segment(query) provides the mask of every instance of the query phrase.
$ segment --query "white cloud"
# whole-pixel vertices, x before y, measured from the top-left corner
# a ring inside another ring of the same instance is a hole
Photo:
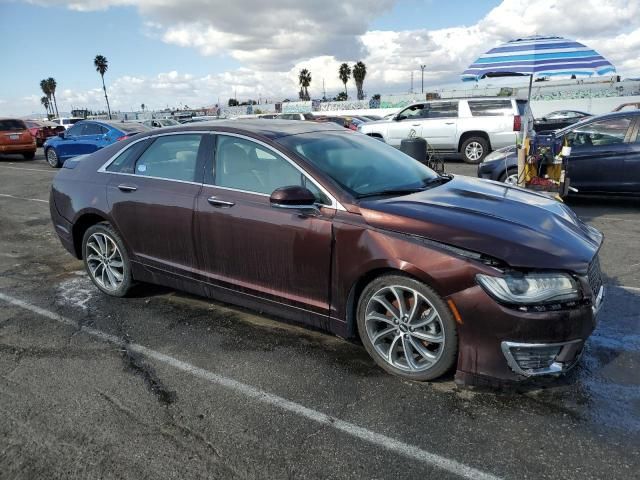
[[[59,4],[77,10],[96,10],[125,5],[136,5],[143,20],[142,30],[159,41],[194,49],[205,55],[230,55],[244,66],[229,72],[201,77],[170,71],[151,77],[124,76],[107,82],[113,108],[125,109],[136,108],[142,103],[154,107],[185,105],[209,105],[236,96],[241,99],[262,97],[272,99],[295,98],[297,91],[297,73],[300,68],[309,68],[313,78],[310,90],[313,97],[321,97],[323,78],[328,95],[334,95],[343,88],[337,74],[339,63],[363,60],[368,66],[365,91],[370,93],[402,92],[408,90],[411,71],[415,72],[414,86],[419,87],[420,65],[426,65],[425,82],[429,84],[458,81],[460,73],[479,55],[491,47],[515,37],[534,34],[560,34],[587,44],[612,61],[622,76],[640,73],[640,3],[636,0],[582,0],[577,8],[575,0],[505,0],[475,24],[434,30],[370,31],[368,27],[373,19],[383,15],[396,0],[325,0],[321,2],[296,0],[127,0],[29,0],[44,5]],[[105,100],[100,88],[83,92],[64,91],[58,98],[60,103],[100,108]],[[5,99],[3,107],[40,110],[39,96],[27,99]],[[353,92],[356,87],[350,82],[348,91]],[[168,59],[167,70],[172,67]]]

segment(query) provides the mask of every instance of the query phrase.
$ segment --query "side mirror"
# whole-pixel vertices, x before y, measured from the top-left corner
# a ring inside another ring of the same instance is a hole
[[[316,209],[316,199],[312,192],[306,188],[301,186],[285,186],[277,189],[270,195],[270,203],[272,207],[288,209]]]
[[[404,115],[403,115],[397,114],[399,115],[394,116],[393,119],[395,121],[400,121],[406,118]]]
[[[62,138],[63,140],[65,137],[65,131],[60,132],[58,133],[58,137]]]

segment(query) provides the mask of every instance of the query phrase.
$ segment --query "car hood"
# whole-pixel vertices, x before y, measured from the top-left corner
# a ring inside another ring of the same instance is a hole
[[[543,195],[500,183],[460,176],[456,176],[445,184],[425,191],[399,197],[362,201],[360,205],[362,215],[371,226],[426,238],[450,245],[484,254],[503,261],[512,267],[563,270],[585,274],[589,264],[602,243],[602,234],[584,223],[564,204]]]

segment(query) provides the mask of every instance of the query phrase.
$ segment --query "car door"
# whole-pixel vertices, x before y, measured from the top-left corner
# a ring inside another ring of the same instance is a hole
[[[56,143],[55,148],[59,157],[64,158],[75,156],[80,154],[80,148],[78,141],[82,134],[84,127],[84,123],[78,123],[64,132],[64,137],[62,138]]]
[[[624,167],[626,158],[633,155],[633,149],[629,141],[630,128],[633,122],[631,116],[615,116],[581,125],[570,131],[566,136],[572,148],[568,161],[568,175],[571,185],[581,191],[622,191],[625,174]]]
[[[215,156],[209,159],[205,169],[205,183],[197,200],[196,215],[196,233],[201,268],[208,282],[326,316],[329,311],[332,239],[332,219],[336,210],[328,206],[320,206],[318,211],[310,214],[298,210],[274,208],[270,203],[270,195],[276,188],[292,185],[303,185],[313,191],[321,203],[331,204],[313,181],[291,162],[270,146],[248,137],[221,134],[217,136]]]
[[[625,156],[624,161],[623,172],[624,172],[621,190],[625,192],[629,192],[640,193],[640,116],[635,116],[635,125],[632,129],[632,133],[629,137],[629,154]]]
[[[458,146],[456,140],[458,113],[458,101],[453,101],[449,102],[435,102],[427,103],[423,111],[421,125],[421,135],[435,150],[456,150]]]
[[[422,137],[422,122],[425,104],[416,104],[408,107],[398,113],[390,123],[387,130],[387,136],[385,139],[387,143],[395,147],[399,147],[402,140],[411,137]]]
[[[103,146],[105,133],[107,133],[107,129],[96,123],[90,122],[83,122],[82,127],[83,127],[80,134],[75,141],[75,147],[77,154],[88,154],[96,151]]]
[[[133,260],[155,269],[184,276],[191,276],[197,267],[193,237],[193,217],[195,200],[201,188],[202,172],[201,164],[207,144],[208,135],[188,132],[163,135],[134,143],[114,160],[104,171],[111,176],[107,184],[107,195],[113,221],[125,240]]]

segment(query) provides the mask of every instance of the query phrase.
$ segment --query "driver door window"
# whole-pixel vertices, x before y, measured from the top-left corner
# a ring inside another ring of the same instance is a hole
[[[618,117],[610,119],[591,123],[577,128],[570,133],[568,137],[573,147],[592,147],[613,145],[625,143],[624,142],[632,120],[628,117]]]
[[[213,172],[214,184],[218,186],[253,193],[269,195],[276,189],[286,186],[303,186],[311,191],[321,204],[331,204],[327,197],[299,170],[288,161],[273,151],[254,142],[235,137],[220,135],[217,142],[215,167]]]
[[[84,127],[84,124],[78,124],[66,130],[65,135],[65,137],[76,137],[82,135],[82,131]]]
[[[413,105],[400,112],[397,117],[397,121],[408,120],[412,120],[423,117],[425,105],[423,104],[419,104],[417,105]]]

